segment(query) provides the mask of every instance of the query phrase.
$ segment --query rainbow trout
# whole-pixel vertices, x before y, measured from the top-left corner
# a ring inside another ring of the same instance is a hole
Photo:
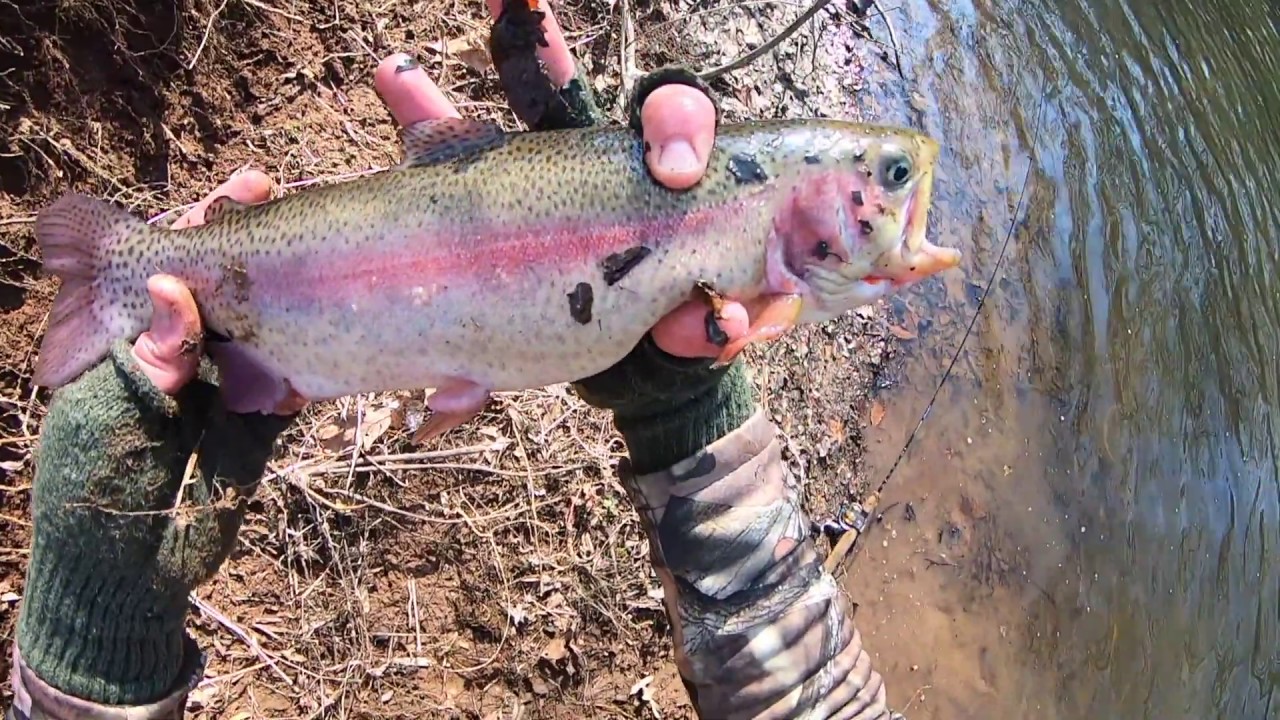
[[[151,309],[145,283],[152,273],[171,273],[192,288],[207,329],[207,349],[220,370],[222,393],[230,410],[269,412],[290,398],[318,401],[364,392],[431,387],[429,438],[478,413],[491,392],[524,389],[580,379],[606,369],[626,355],[659,319],[693,297],[707,300],[708,338],[725,348],[719,360],[726,363],[749,342],[772,340],[794,324],[824,321],[959,263],[959,251],[937,247],[924,238],[938,145],[911,130],[824,120],[750,122],[720,126],[706,177],[691,190],[671,191],[653,181],[644,164],[642,139],[625,127],[510,133],[484,121],[451,119],[418,123],[403,131],[405,160],[390,171],[249,206],[222,197],[209,208],[206,225],[176,232],[152,225],[105,201],[70,193],[40,213],[35,228],[47,268],[62,279],[36,367],[35,383],[53,387],[67,383],[105,357],[114,339],[135,337],[148,327]],[[750,305],[752,318],[747,335],[730,342],[711,320],[725,297]]]

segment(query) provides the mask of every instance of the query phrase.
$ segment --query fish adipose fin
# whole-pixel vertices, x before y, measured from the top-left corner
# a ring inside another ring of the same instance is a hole
[[[411,124],[404,128],[401,133],[404,156],[402,167],[408,167],[440,164],[499,147],[507,142],[507,133],[497,124],[485,121],[456,118],[446,118],[435,120],[426,120]]]
[[[145,282],[129,283],[105,276],[112,254],[136,235],[158,231],[125,210],[107,202],[78,194],[67,194],[40,212],[35,223],[35,235],[43,257],[45,271],[61,278],[62,284],[55,298],[36,364],[33,381],[37,386],[54,387],[65,385],[105,358],[114,340],[135,337],[145,330],[152,310]]]

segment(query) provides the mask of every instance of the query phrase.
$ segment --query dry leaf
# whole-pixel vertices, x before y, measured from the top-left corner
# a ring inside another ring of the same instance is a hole
[[[490,66],[490,55],[486,46],[479,36],[473,35],[451,39],[447,43],[435,42],[427,45],[428,49],[460,60],[469,67],[478,72],[483,72]]]
[[[828,426],[831,436],[838,442],[843,442],[845,439],[845,426],[842,419],[838,417],[831,417],[828,422]]]
[[[395,411],[398,407],[398,403],[393,402],[383,406],[366,411],[363,424],[361,443],[363,450],[368,451],[377,440],[390,429]]]
[[[555,637],[543,648],[542,657],[554,663],[565,658],[568,653],[566,642],[562,637]]]
[[[890,332],[896,337],[901,340],[912,340],[917,338],[916,334],[902,327],[895,325],[891,325],[889,328]]]
[[[886,409],[882,403],[878,401],[874,401],[869,413],[872,426],[879,426],[886,414]]]

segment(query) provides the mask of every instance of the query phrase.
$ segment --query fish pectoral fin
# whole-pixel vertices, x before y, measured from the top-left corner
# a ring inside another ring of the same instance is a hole
[[[770,342],[783,336],[797,324],[803,305],[803,298],[796,294],[764,296],[747,304],[750,321],[749,328],[745,333],[725,344],[721,353],[716,359],[715,366],[719,367],[728,364],[744,349],[751,343],[760,342]]]
[[[408,125],[401,132],[404,158],[401,167],[433,165],[447,162],[495,148],[506,142],[507,134],[498,124],[486,121],[458,118],[445,118],[422,121]]]

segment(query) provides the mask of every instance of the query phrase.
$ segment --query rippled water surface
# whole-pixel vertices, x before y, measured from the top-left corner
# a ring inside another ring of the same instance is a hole
[[[1182,0],[907,0],[882,2],[892,18],[913,97],[900,95],[890,69],[872,71],[869,115],[922,127],[945,144],[933,222],[938,241],[965,249],[964,273],[925,285],[895,304],[901,326],[915,335],[902,385],[885,394],[886,418],[872,433],[871,475],[887,473],[932,393],[976,308],[1011,224],[1014,229],[991,293],[953,375],[885,493],[885,523],[867,538],[850,570],[860,624],[888,677],[894,702],[912,718],[1280,718],[1280,468],[1277,464],[1280,325],[1280,8],[1269,2]],[[876,19],[872,30],[887,42],[884,23]]]

